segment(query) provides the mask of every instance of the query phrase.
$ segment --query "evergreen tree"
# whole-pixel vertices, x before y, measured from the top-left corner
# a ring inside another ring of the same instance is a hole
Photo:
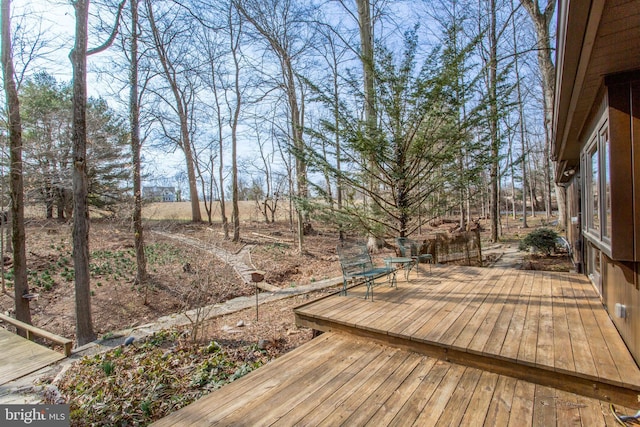
[[[71,151],[72,89],[70,84],[57,82],[55,78],[45,72],[40,72],[25,83],[21,92],[21,100],[24,112],[24,125],[25,173],[29,195],[45,204],[47,218],[53,218],[56,206],[58,218],[62,219],[70,215],[72,203],[72,162]],[[87,134],[88,141],[87,156],[90,161],[87,172],[89,181],[89,204],[102,209],[109,209],[118,201],[122,200],[123,188],[130,181],[127,152],[128,135],[125,122],[112,111],[104,100],[90,98],[87,103]]]
[[[335,218],[341,218],[346,227],[356,224],[365,230],[379,236],[389,235],[404,236],[412,234],[430,215],[425,215],[430,199],[444,188],[451,188],[458,173],[455,163],[462,143],[467,140],[469,122],[460,125],[460,100],[451,94],[458,76],[454,71],[463,61],[451,51],[442,52],[435,48],[421,66],[418,66],[418,39],[415,31],[408,31],[405,37],[404,51],[399,59],[390,49],[380,48],[374,74],[377,100],[376,120],[378,124],[375,134],[367,132],[366,122],[358,118],[358,113],[342,102],[340,108],[338,130],[332,121],[322,121],[320,129],[310,130],[317,139],[328,139],[339,131],[344,142],[342,162],[351,166],[340,170],[326,160],[326,156],[312,152],[308,153],[314,167],[324,171],[328,170],[354,191],[366,195],[371,202],[369,206],[348,199],[342,209],[333,213]],[[323,94],[315,87],[318,97],[329,106],[332,101],[331,96]],[[466,56],[471,49],[464,49],[456,55]]]

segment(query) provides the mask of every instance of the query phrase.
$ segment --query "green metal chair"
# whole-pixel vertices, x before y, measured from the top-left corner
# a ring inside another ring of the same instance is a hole
[[[374,265],[366,244],[360,243],[350,243],[345,242],[338,244],[337,249],[343,275],[343,288],[340,294],[347,295],[347,290],[348,282],[353,280],[362,279],[366,287],[365,300],[371,295],[371,301],[373,301],[373,288],[377,278],[391,275],[395,273],[394,268],[384,267],[379,267]]]
[[[419,244],[414,240],[410,239],[406,237],[397,237],[396,240],[401,257],[411,257],[416,262],[416,267],[421,263],[429,263],[429,270],[431,273],[431,265],[433,262],[433,255],[428,253],[421,254],[420,251]]]

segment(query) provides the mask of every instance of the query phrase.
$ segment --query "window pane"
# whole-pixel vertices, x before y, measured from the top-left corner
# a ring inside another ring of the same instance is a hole
[[[602,191],[604,196],[602,199],[604,207],[603,216],[603,226],[604,224],[603,232],[604,236],[611,237],[611,203],[610,180],[610,169],[609,165],[610,157],[610,147],[608,135],[608,129],[605,127],[601,134],[603,157],[601,165],[602,173],[601,177],[603,181]]]
[[[590,226],[593,230],[600,231],[600,218],[599,211],[600,207],[599,200],[599,169],[598,152],[596,148],[590,154],[590,180],[589,184],[591,192],[590,196],[591,200],[591,205]]]

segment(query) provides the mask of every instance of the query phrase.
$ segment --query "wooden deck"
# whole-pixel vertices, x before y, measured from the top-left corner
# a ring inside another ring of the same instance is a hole
[[[295,310],[298,324],[329,332],[283,357],[160,421],[157,425],[539,425],[617,425],[609,409],[611,402],[622,412],[633,414],[639,406],[640,372],[603,308],[590,283],[580,275],[559,273],[456,267],[434,267],[432,274],[416,276],[413,272],[408,283],[400,279],[398,290],[382,285],[376,288],[374,302],[362,300],[364,289],[356,287],[346,296],[333,295],[304,305]]]
[[[436,267],[431,276],[417,279],[413,276],[409,283],[401,282],[398,291],[380,285],[376,290],[374,303],[357,298],[364,292],[358,287],[346,297],[331,297],[296,308],[296,315],[299,324],[321,330],[343,331],[458,363],[560,388],[605,400],[612,400],[631,406],[638,406],[640,391],[640,371],[603,307],[589,280],[579,274],[457,267]]]
[[[52,350],[19,336],[0,327],[0,385],[7,383],[65,358],[64,354]]]
[[[563,426],[572,425],[595,426],[618,426],[605,402],[481,370],[443,361],[430,357],[338,333],[326,333],[294,351],[153,424],[157,426],[270,426],[332,426],[336,425],[407,426],[461,425],[468,426]],[[632,409],[615,406],[619,412],[636,413]]]

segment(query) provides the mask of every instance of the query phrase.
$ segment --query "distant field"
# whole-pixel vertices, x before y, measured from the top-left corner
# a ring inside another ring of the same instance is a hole
[[[166,220],[187,221],[191,220],[191,202],[158,202],[147,204],[143,207],[143,218],[147,220]],[[263,217],[256,205],[255,201],[239,201],[240,217],[240,221],[262,221]],[[288,218],[288,203],[280,201],[277,210],[276,220],[284,220]],[[213,207],[212,222],[220,222],[220,208],[219,203],[215,203]],[[204,204],[201,201],[200,206],[202,219],[207,221],[207,215]],[[231,203],[226,203],[226,215],[230,220],[232,208]]]

